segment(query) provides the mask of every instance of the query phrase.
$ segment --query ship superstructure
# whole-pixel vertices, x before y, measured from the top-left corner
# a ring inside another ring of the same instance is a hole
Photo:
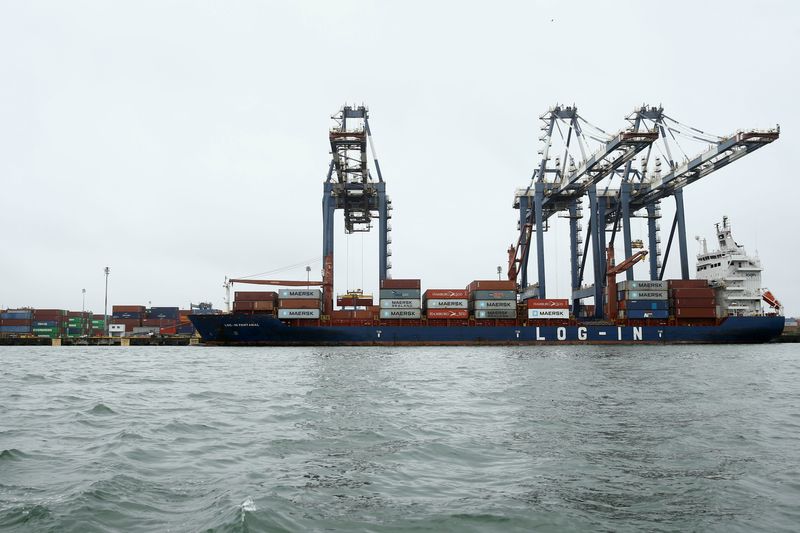
[[[744,247],[736,242],[732,236],[731,226],[728,217],[724,216],[722,222],[715,225],[718,246],[717,250],[709,252],[705,238],[698,238],[701,245],[701,251],[697,256],[696,275],[697,279],[707,279],[716,290],[717,305],[720,307],[718,316],[756,316],[764,314],[761,303],[764,295],[761,278],[762,266],[759,257],[748,255]]]

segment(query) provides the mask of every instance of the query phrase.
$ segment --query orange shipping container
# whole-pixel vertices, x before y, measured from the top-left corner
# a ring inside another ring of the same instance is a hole
[[[467,285],[467,290],[471,292],[479,290],[516,290],[516,282],[513,280],[476,280]]]
[[[321,304],[321,300],[311,299],[283,299],[279,301],[279,308],[288,309],[319,309]]]

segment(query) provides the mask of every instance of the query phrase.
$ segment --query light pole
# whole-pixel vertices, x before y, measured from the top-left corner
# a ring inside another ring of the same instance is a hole
[[[86,328],[85,305],[85,298],[86,290],[84,287],[82,290],[82,301],[81,324],[81,335],[85,335],[86,333]]]
[[[502,268],[501,266],[497,266],[497,270],[498,278],[499,282],[501,279]]]
[[[108,280],[110,269],[107,265],[104,269],[105,279],[105,288],[104,311],[104,324],[105,336],[108,337],[109,335],[108,312],[107,313],[108,295]]]
[[[310,274],[311,268],[310,266],[306,266],[307,278],[307,289],[311,288],[310,287]]]

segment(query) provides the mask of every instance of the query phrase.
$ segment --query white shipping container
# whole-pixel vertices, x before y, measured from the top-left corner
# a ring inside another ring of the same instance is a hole
[[[282,319],[318,319],[320,316],[320,309],[278,309],[278,317]]]
[[[322,295],[322,291],[319,289],[279,289],[279,298],[284,299],[321,299]]]
[[[417,319],[421,318],[421,309],[380,309],[380,319]]]
[[[435,308],[448,309],[468,309],[469,301],[466,299],[427,299],[425,303],[426,307],[431,309]]]
[[[666,291],[668,288],[668,282],[661,280],[625,280],[617,283],[617,290],[660,291]]]
[[[639,291],[624,291],[624,299],[629,300],[668,300],[668,291],[664,290],[665,291],[652,290],[648,291],[643,290]]]
[[[380,299],[380,307],[383,309],[421,309],[421,299]]]
[[[474,309],[491,309],[514,310],[516,309],[517,304],[516,300],[474,300]]]
[[[569,309],[546,308],[548,309],[528,309],[528,319],[569,319]]]

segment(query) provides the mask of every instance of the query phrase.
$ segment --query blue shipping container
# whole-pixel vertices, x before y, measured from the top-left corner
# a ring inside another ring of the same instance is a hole
[[[9,312],[0,313],[0,319],[18,320],[22,320],[31,319],[32,315],[31,311],[13,311]]]
[[[155,319],[164,319],[177,320],[178,316],[179,308],[177,307],[153,307],[147,311],[148,318]]]
[[[643,319],[647,318],[658,319],[664,319],[668,318],[669,314],[669,310],[657,310],[635,309],[631,309],[627,311],[627,317],[630,319]]]
[[[34,327],[44,327],[49,328],[58,327],[60,323],[56,321],[36,321],[32,323],[33,328]]]
[[[629,310],[639,309],[654,310],[668,310],[668,300],[627,300],[625,304]]]
[[[30,326],[25,325],[13,326],[9,325],[0,326],[0,333],[30,333],[31,329]]]
[[[118,312],[117,313],[113,313],[112,318],[127,319],[137,319],[141,318],[141,312]]]

